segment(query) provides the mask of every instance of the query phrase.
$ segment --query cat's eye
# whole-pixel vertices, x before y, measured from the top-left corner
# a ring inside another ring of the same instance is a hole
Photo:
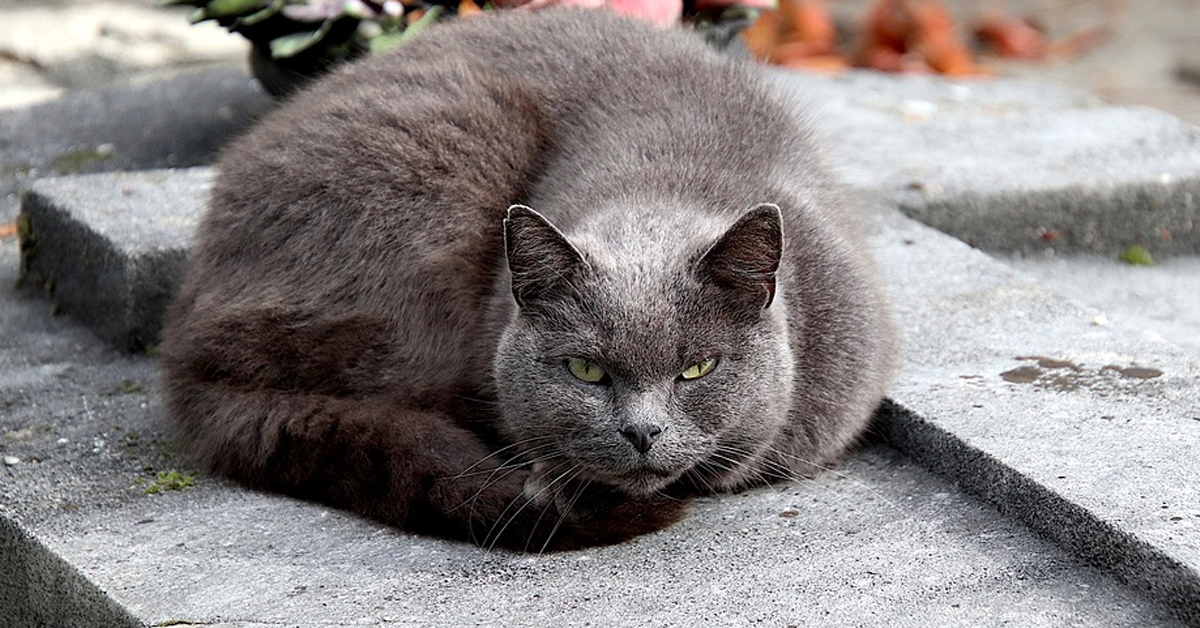
[[[716,359],[710,357],[690,366],[680,373],[680,378],[684,380],[695,380],[708,374],[713,370],[717,363]]]
[[[597,364],[588,360],[581,358],[572,358],[567,361],[567,367],[570,373],[578,380],[589,383],[603,383],[607,381],[607,375],[604,369]]]

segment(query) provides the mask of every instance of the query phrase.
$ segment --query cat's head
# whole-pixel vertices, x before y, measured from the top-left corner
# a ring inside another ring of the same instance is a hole
[[[532,208],[513,206],[505,222],[505,241],[516,311],[502,336],[494,367],[503,430],[536,462],[546,488],[581,481],[603,482],[633,494],[649,494],[690,473],[695,481],[726,488],[750,469],[739,469],[741,460],[759,453],[782,428],[790,402],[794,369],[776,276],[783,244],[779,208],[760,204],[731,224],[699,225],[640,224],[633,214],[615,229],[583,230],[570,240]]]

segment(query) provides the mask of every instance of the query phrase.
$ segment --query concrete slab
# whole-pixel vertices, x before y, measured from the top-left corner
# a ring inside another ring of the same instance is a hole
[[[1148,622],[1173,623],[1162,612],[953,490],[886,449],[863,453],[843,468],[810,484],[705,500],[688,520],[670,530],[620,546],[560,555],[518,556],[412,537],[312,505],[210,487],[115,509],[60,518],[43,536],[59,555],[70,558],[143,621],[202,623],[237,626],[319,623],[323,625],[623,626],[772,625],[891,626],[919,616],[921,625],[962,626],[987,624],[1141,626]]]
[[[1168,341],[1200,354],[1200,257],[1176,257],[1148,266],[1133,266],[1115,259],[1092,256],[1036,256],[1031,258],[1003,257],[1001,261],[1028,275],[1055,291],[1105,312],[1105,318],[1113,322],[1159,334]]]
[[[152,171],[49,178],[35,182],[31,191],[24,196],[19,224],[21,239],[21,281],[45,288],[55,309],[68,313],[91,327],[102,338],[130,352],[156,345],[162,318],[183,274],[188,244],[206,202],[211,173],[205,168],[176,171]]]
[[[44,303],[34,293],[5,291],[0,297],[0,319],[7,330],[0,348],[0,363],[12,377],[0,384],[3,455],[17,461],[0,470],[0,516],[18,523],[27,534],[5,537],[4,555],[41,555],[39,544],[145,624],[208,623],[219,626],[302,625],[478,625],[482,626],[766,624],[851,626],[940,625],[1116,626],[1187,625],[1151,596],[1137,595],[919,468],[887,447],[872,447],[812,482],[702,500],[684,523],[626,545],[555,556],[516,556],[408,535],[317,505],[245,491],[200,473],[193,488],[146,495],[159,471],[193,472],[164,439],[152,361],[110,350],[67,317],[47,318]],[[951,265],[952,258],[928,265],[935,251],[980,256],[939,233],[908,246],[902,217],[876,236],[895,272],[906,276]],[[27,598],[20,617],[54,617],[70,599],[48,593]],[[11,238],[0,249],[0,287],[14,275],[17,253]],[[46,572],[66,569],[27,560]],[[889,423],[919,420],[899,413]]]
[[[186,16],[191,7],[177,6],[168,7],[135,0],[94,0],[80,3],[46,2],[7,2],[0,6],[5,18],[0,24],[0,48],[6,53],[0,63],[20,64],[33,69],[50,84],[71,88],[94,86],[125,78],[178,67],[244,60],[249,47],[244,39],[211,22],[191,25]],[[0,90],[0,109],[11,103],[7,90]]]
[[[1137,243],[1160,257],[1200,252],[1200,131],[1174,117],[1149,109],[1106,109],[1055,111],[995,121],[945,118],[890,136],[916,149],[904,162],[905,173],[911,177],[900,206],[907,215],[988,251],[1087,253],[1116,256]],[[945,137],[958,138],[947,151]]]
[[[866,195],[900,207],[908,215],[985,250],[997,252],[1118,254],[1137,243],[1159,257],[1200,252],[1200,130],[1170,115],[1146,108],[1098,107],[1096,101],[1073,90],[1022,81],[953,81],[924,77],[894,77],[858,72],[831,80],[798,73],[778,73],[777,80],[785,90],[811,95],[818,104],[811,117],[826,137],[847,182]]]
[[[221,144],[274,104],[240,67],[190,72],[165,80],[141,84],[78,91],[52,102],[21,109],[5,110],[0,117],[0,224],[10,222],[17,213],[19,194],[36,179],[49,176],[99,172],[194,166],[210,162]]]
[[[877,162],[880,186],[862,186],[867,168],[850,159],[890,145],[884,130],[905,128],[904,116],[928,114],[928,105],[862,108],[843,117],[817,117],[827,133],[842,129],[835,157],[865,197],[880,203],[873,242],[897,302],[907,344],[905,365],[893,393],[898,404],[881,425],[890,442],[1103,571],[1096,573],[917,470],[886,448],[871,450],[813,483],[705,501],[685,524],[627,546],[554,557],[517,557],[414,538],[314,506],[240,491],[204,475],[198,488],[151,497],[142,493],[158,471],[189,469],[162,439],[152,366],[148,361],[109,352],[68,321],[44,317],[45,304],[22,293],[13,296],[14,343],[2,359],[18,365],[0,411],[6,438],[2,514],[28,531],[14,543],[42,543],[143,622],[212,621],[224,626],[275,623],[471,623],[479,625],[542,625],[607,621],[607,609],[622,609],[639,624],[692,625],[706,618],[723,623],[832,623],[831,615],[854,625],[892,625],[898,617],[920,617],[921,623],[975,625],[999,618],[1024,625],[1200,625],[1200,496],[1190,481],[1200,470],[1192,453],[1200,443],[1195,354],[1121,324],[1096,325],[1103,311],[1072,302],[963,244],[897,214],[887,206],[916,192],[902,185],[904,170]],[[974,101],[943,85],[972,119],[1009,119],[988,111],[989,96]],[[1032,120],[1036,92],[1002,101]],[[1070,112],[1100,112],[1068,92],[1055,92]],[[1007,191],[1046,194],[1025,179],[1012,187],[985,188],[998,197]],[[116,183],[118,176],[89,180],[88,190]],[[1114,584],[1110,576],[1140,589],[1137,595]],[[78,194],[70,203],[91,202],[90,194]]]
[[[1193,454],[1200,446],[1200,357],[1163,340],[1161,336],[1101,322],[1102,310],[1082,306],[992,259],[919,224],[883,214],[890,225],[881,236],[878,257],[896,297],[906,341],[906,359],[891,394],[912,416],[887,424],[888,440],[926,466],[943,474],[1085,559],[1174,606],[1192,622],[1200,622],[1200,488],[1189,479],[1200,476],[1200,460]]]
[[[67,626],[81,628],[133,628],[143,625],[116,602],[107,596],[69,564],[31,537],[13,521],[0,516],[0,610],[0,618],[7,626],[22,627],[45,626]]]

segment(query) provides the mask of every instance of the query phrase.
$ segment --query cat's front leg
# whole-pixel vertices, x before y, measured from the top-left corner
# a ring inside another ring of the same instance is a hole
[[[687,515],[689,504],[686,499],[664,494],[637,497],[628,494],[616,487],[579,479],[572,466],[562,461],[551,460],[533,462],[523,485],[522,496],[531,511],[542,513],[539,518],[554,520],[549,538],[539,538],[541,550],[571,550],[590,546],[611,544],[664,528]],[[540,549],[535,545],[524,549]]]
[[[547,461],[535,461],[531,466],[529,474],[524,483],[522,494],[527,501],[536,508],[544,508],[552,506],[560,513],[569,513],[571,509],[571,496],[578,488],[577,484],[568,478],[568,474],[560,471],[560,464]]]

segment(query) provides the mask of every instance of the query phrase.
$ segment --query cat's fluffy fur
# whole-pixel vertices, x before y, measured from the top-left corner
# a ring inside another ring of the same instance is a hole
[[[349,65],[293,97],[226,152],[162,346],[169,416],[186,447],[209,467],[254,487],[315,499],[419,532],[520,549],[560,549],[615,542],[666,526],[683,514],[686,495],[810,475],[835,461],[859,436],[882,395],[890,366],[891,328],[858,241],[811,138],[749,65],[714,54],[689,33],[663,31],[597,11],[511,11],[436,27],[392,53]],[[566,365],[575,358],[603,371],[599,382],[582,382]],[[686,380],[680,373],[700,363],[713,367],[704,376]]]

